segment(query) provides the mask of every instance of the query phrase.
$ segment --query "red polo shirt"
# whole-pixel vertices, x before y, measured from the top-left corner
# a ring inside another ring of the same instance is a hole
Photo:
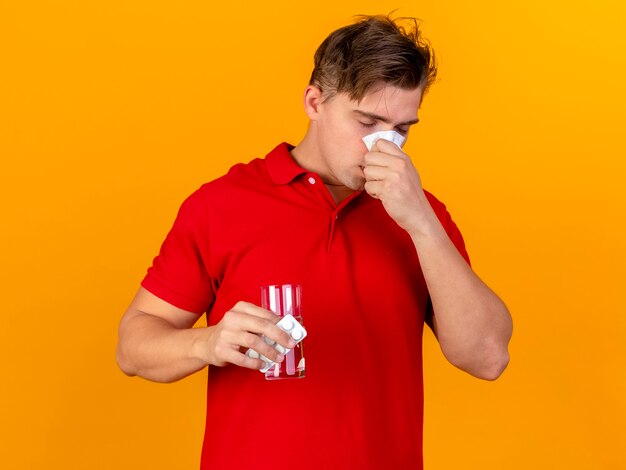
[[[263,373],[234,366],[210,367],[207,391],[206,429],[202,454],[202,469],[254,469],[258,468],[341,469],[422,468],[422,425],[423,415],[422,336],[428,293],[415,249],[408,234],[388,216],[380,202],[362,191],[336,205],[318,175],[300,168],[289,153],[291,147],[283,142],[264,158],[235,166],[224,176],[201,187],[182,204],[175,223],[141,286],[171,304],[199,314],[207,312],[209,325],[216,324],[238,300],[260,303],[260,285],[292,283],[302,284],[303,320],[309,334],[305,340],[306,378],[266,382]],[[433,209],[458,250],[468,260],[461,234],[442,203],[426,192]]]

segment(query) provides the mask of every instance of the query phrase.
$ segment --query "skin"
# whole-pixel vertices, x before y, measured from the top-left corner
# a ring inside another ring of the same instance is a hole
[[[435,312],[431,326],[447,359],[456,366],[479,378],[495,380],[509,363],[508,346],[512,330],[511,318],[505,305],[475,274],[452,244],[425,197],[418,171],[405,153],[393,143],[380,139],[369,153],[360,138],[375,131],[394,130],[408,136],[410,126],[416,123],[423,92],[421,87],[407,90],[380,83],[358,102],[350,100],[346,94],[338,94],[328,100],[316,86],[307,87],[304,94],[304,108],[311,122],[306,134],[291,154],[302,167],[319,175],[337,203],[355,191],[365,190],[370,196],[380,199],[386,211],[411,237],[417,251]],[[265,335],[287,348],[294,347],[287,334],[274,325],[279,318],[268,310],[246,302],[238,302],[217,325],[204,328],[191,328],[199,318],[197,314],[178,309],[141,287],[120,322],[117,361],[124,373],[160,382],[176,381],[209,365],[222,366],[229,364],[255,369],[263,368],[263,361],[245,356],[245,349],[252,348],[278,363],[285,359],[259,337]]]
[[[356,190],[364,190],[371,196],[380,200],[388,214],[410,235],[418,254],[435,313],[430,325],[446,358],[455,366],[479,378],[493,380],[499,377],[509,362],[508,345],[512,332],[512,320],[507,308],[499,298],[472,270],[449,239],[425,196],[419,174],[408,155],[393,143],[379,139],[369,153],[361,138],[376,131],[395,130],[408,137],[409,123],[416,121],[423,93],[422,87],[408,90],[380,83],[359,102],[351,100],[346,94],[339,94],[327,101],[318,87],[310,86],[305,90],[305,108],[310,120],[310,127],[303,141],[293,151],[294,158],[305,168],[313,168],[321,177],[337,202]]]
[[[363,190],[366,180],[363,170],[367,149],[361,138],[374,132],[384,130],[394,130],[407,137],[411,126],[418,122],[417,111],[421,103],[422,89],[418,88],[409,91],[381,84],[365,95],[359,103],[352,101],[344,92],[326,100],[319,88],[312,86],[307,87],[304,94],[304,108],[310,120],[309,128],[301,143],[292,151],[292,155],[302,167],[319,174],[337,202],[356,190]],[[389,120],[386,123],[372,116]]]

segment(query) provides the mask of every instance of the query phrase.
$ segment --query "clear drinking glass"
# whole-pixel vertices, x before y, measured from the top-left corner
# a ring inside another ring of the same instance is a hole
[[[302,325],[302,308],[301,304],[302,290],[301,285],[291,284],[283,284],[281,285],[269,285],[261,287],[261,306],[272,311],[281,317],[290,314]],[[292,350],[286,354],[283,362],[275,365],[265,372],[265,376],[267,380],[285,379],[294,378],[305,378],[304,339]]]

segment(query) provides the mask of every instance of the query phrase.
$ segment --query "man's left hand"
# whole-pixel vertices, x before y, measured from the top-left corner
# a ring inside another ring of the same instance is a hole
[[[423,232],[431,214],[432,210],[424,194],[419,174],[409,157],[396,144],[380,138],[365,156],[365,165],[363,170],[366,180],[364,188],[369,195],[380,200],[388,214],[404,229],[411,234]]]

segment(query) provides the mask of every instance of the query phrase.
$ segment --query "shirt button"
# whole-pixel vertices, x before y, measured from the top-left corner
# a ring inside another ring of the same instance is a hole
[[[308,181],[311,184],[315,184],[316,180],[314,179],[316,178],[310,177],[309,176]]]

